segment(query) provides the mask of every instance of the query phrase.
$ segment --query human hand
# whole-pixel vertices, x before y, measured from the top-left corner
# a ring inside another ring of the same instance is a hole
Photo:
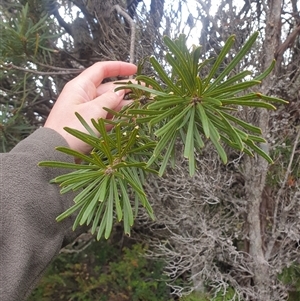
[[[65,131],[63,127],[69,127],[83,132],[87,132],[74,113],[77,112],[84,118],[91,128],[94,128],[90,120],[93,119],[97,120],[101,118],[108,118],[108,112],[103,109],[103,106],[118,112],[128,102],[123,99],[126,90],[121,90],[114,92],[116,85],[112,82],[102,84],[103,79],[114,76],[127,76],[132,75],[137,72],[137,67],[133,64],[117,61],[109,61],[105,62],[99,62],[86,69],[74,79],[67,83],[59,96],[46,121],[45,127],[53,129],[65,138],[70,148],[83,153],[90,151],[90,147],[83,142]]]

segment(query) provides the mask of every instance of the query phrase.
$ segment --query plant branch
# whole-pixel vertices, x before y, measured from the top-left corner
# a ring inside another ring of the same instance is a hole
[[[298,132],[293,147],[289,162],[285,175],[280,188],[277,194],[276,200],[275,201],[275,205],[273,217],[272,236],[272,240],[271,240],[266,253],[267,260],[270,256],[276,240],[276,236],[277,218],[278,211],[280,199],[282,197],[288,178],[291,173],[292,165],[296,151],[297,146],[299,142],[300,136],[300,129],[299,127]]]
[[[281,57],[285,51],[293,45],[298,35],[300,35],[300,23],[286,39],[278,48],[278,49],[275,54],[275,59],[281,58]]]
[[[112,8],[112,10],[116,10],[116,12],[123,16],[128,22],[130,26],[131,33],[130,50],[129,54],[130,56],[129,62],[132,63],[134,63],[135,57],[135,43],[136,29],[134,21],[119,5],[114,5]]]
[[[62,67],[61,71],[57,72],[47,72],[35,70],[17,66],[11,63],[9,64],[1,65],[0,68],[1,69],[5,70],[9,70],[14,69],[30,73],[40,75],[62,75],[73,74],[77,74],[81,73],[84,69],[63,69]]]

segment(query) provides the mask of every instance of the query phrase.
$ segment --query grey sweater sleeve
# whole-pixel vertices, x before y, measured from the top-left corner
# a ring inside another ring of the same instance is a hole
[[[59,223],[54,219],[73,204],[73,193],[61,195],[59,191],[59,186],[55,184],[50,184],[49,181],[60,174],[65,173],[66,170],[42,167],[37,166],[38,162],[48,160],[71,162],[73,158],[55,150],[55,146],[67,146],[66,141],[57,133],[51,129],[41,128],[17,145],[10,153],[0,154],[0,219],[1,223],[0,234],[0,301],[20,301],[26,299],[47,267],[63,246],[75,239],[78,234],[72,231],[73,219],[69,218]]]

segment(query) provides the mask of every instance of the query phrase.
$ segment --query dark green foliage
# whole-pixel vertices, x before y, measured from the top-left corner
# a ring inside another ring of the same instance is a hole
[[[163,262],[146,259],[144,255],[147,249],[146,247],[140,244],[136,244],[129,248],[124,247],[122,251],[117,247],[111,245],[106,242],[95,242],[87,249],[83,252],[76,254],[60,254],[50,267],[38,286],[27,301],[42,301],[62,300],[87,301],[169,301],[169,289],[166,284],[166,279],[163,273]]]
[[[282,273],[279,276],[279,278],[284,284],[289,286],[289,297],[288,301],[296,301],[300,300],[300,265],[298,264],[294,264],[289,267],[284,269]]]

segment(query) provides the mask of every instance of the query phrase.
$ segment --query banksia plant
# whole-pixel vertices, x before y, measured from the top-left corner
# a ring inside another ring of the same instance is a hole
[[[129,234],[140,204],[144,206],[150,217],[155,218],[142,185],[147,179],[148,171],[162,177],[169,163],[175,164],[175,156],[176,142],[180,141],[183,145],[183,156],[188,160],[190,177],[196,173],[195,152],[200,151],[210,139],[225,165],[228,159],[223,144],[252,156],[256,153],[272,164],[272,159],[258,145],[265,142],[260,128],[240,119],[233,114],[238,108],[248,106],[275,110],[273,103],[286,103],[284,100],[249,91],[253,87],[259,84],[273,69],[275,62],[259,76],[251,79],[251,72],[247,70],[232,75],[234,69],[249,52],[259,33],[254,33],[226,67],[224,69],[224,61],[235,40],[234,35],[229,38],[205,77],[200,76],[202,68],[209,66],[210,60],[200,61],[201,46],[190,49],[186,46],[186,37],[182,34],[175,42],[165,36],[164,41],[169,50],[164,58],[169,66],[165,71],[154,57],[150,57],[150,62],[157,76],[156,78],[138,74],[136,78],[137,83],[127,82],[117,89],[130,88],[133,102],[118,112],[108,111],[115,116],[113,120],[91,120],[99,135],[95,134],[82,117],[76,114],[89,133],[89,135],[66,127],[68,132],[90,145],[93,149],[90,155],[84,155],[68,148],[58,147],[57,150],[81,159],[83,164],[75,164],[60,162],[41,162],[40,166],[60,167],[74,169],[73,172],[58,177],[52,181],[60,184],[62,193],[72,190],[78,192],[72,207],[58,217],[58,222],[77,211],[77,216],[73,228],[85,224],[90,225],[92,233],[97,233],[97,239],[109,237],[114,223],[123,220],[125,233]],[[108,123],[113,125],[112,131],[106,132],[105,127]]]

